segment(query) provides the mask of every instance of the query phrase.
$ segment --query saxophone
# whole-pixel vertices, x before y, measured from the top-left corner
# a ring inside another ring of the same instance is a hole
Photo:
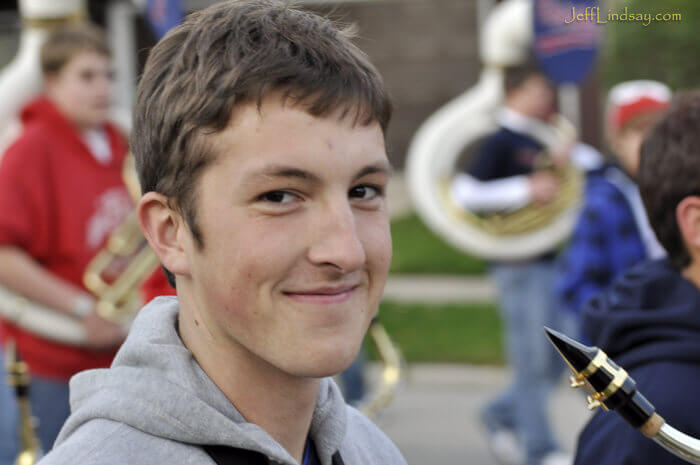
[[[6,362],[7,372],[7,379],[8,385],[14,387],[19,413],[19,421],[18,432],[20,451],[15,461],[15,465],[33,465],[42,457],[42,449],[40,441],[35,432],[35,421],[32,415],[29,395],[30,381],[30,376],[27,364],[21,360],[14,346],[14,342],[7,343],[7,358]]]
[[[585,387],[592,394],[587,398],[590,411],[599,408],[615,411],[633,427],[638,429],[647,437],[651,439],[668,451],[689,463],[700,464],[700,440],[685,434],[672,427],[656,412],[654,407],[636,388],[636,383],[623,368],[618,366],[599,348],[586,346],[550,328],[544,328],[548,337],[574,374],[570,379],[572,388]]]

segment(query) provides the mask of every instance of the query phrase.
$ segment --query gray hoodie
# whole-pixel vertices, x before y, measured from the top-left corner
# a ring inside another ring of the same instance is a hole
[[[129,335],[110,368],[83,372],[73,377],[70,383],[71,415],[65,424],[51,452],[40,461],[41,465],[76,464],[213,464],[212,460],[200,445],[220,445],[260,452],[267,456],[271,463],[297,465],[295,459],[265,431],[255,424],[248,423],[205,373],[179,338],[177,330],[178,300],[173,297],[159,297],[143,308],[134,322]],[[322,379],[310,431],[322,465],[331,465],[333,453],[339,452],[345,465],[404,465],[405,461],[398,450],[380,430],[356,410],[346,405],[338,388],[331,379]]]

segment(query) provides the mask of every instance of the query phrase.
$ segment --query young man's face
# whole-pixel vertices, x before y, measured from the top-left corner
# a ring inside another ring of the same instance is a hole
[[[60,111],[74,123],[83,128],[89,128],[98,127],[107,121],[109,113],[111,86],[111,61],[109,57],[95,52],[86,50],[77,53],[54,75],[46,77],[46,87],[48,95],[57,105]]]
[[[617,157],[620,163],[627,173],[633,177],[637,175],[639,164],[641,144],[645,135],[645,131],[635,128],[622,131],[616,138],[614,150]]]
[[[643,115],[636,121],[633,124],[629,124],[617,133],[613,138],[613,150],[620,163],[627,173],[633,177],[637,175],[639,168],[641,146],[644,139],[651,129],[662,112],[656,112]]]
[[[519,110],[523,112],[528,116],[546,121],[550,119],[553,114],[556,110],[556,94],[552,84],[546,77],[538,74],[529,77],[516,89],[513,91],[518,102]]]
[[[203,174],[197,186],[197,218],[205,246],[199,251],[190,237],[187,248],[190,275],[187,280],[194,313],[213,342],[236,357],[242,357],[295,376],[322,377],[340,372],[352,362],[380,301],[391,260],[391,243],[388,212],[384,193],[390,171],[382,131],[377,122],[369,126],[352,125],[352,118],[314,118],[298,107],[281,105],[279,97],[266,97],[259,113],[255,104],[239,106],[227,128],[211,138],[218,158]]]

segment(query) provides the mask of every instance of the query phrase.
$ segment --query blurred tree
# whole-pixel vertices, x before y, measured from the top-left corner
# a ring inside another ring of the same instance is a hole
[[[697,57],[700,49],[700,0],[665,0],[661,2],[657,0],[615,0],[601,3],[601,18],[605,17],[609,9],[615,12],[623,12],[626,5],[630,13],[680,13],[682,17],[681,21],[653,22],[647,26],[639,22],[610,22],[605,25],[605,46],[603,56],[603,65],[600,69],[603,83],[608,88],[618,82],[633,79],[655,79],[666,83],[676,90],[697,87],[700,82],[700,61]]]

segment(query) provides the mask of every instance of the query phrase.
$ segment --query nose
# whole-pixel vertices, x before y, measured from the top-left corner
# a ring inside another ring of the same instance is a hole
[[[316,265],[330,265],[344,272],[351,272],[364,266],[366,259],[365,249],[358,232],[356,215],[346,197],[341,201],[330,202],[323,211],[318,213],[312,225],[311,242],[308,253],[309,260]]]

